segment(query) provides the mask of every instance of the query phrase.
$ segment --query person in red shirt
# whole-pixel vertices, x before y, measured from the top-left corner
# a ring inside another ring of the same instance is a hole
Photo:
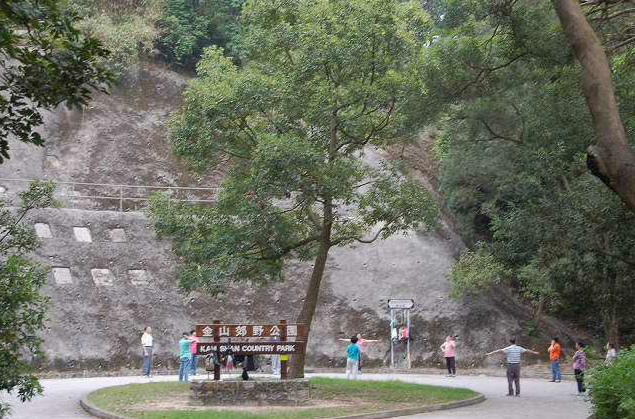
[[[551,364],[552,378],[551,382],[561,382],[560,360],[561,354],[561,348],[558,337],[554,337],[548,350]]]
[[[190,351],[191,355],[190,368],[190,375],[196,376],[197,362],[197,344],[199,340],[196,334],[196,330],[191,330],[189,340],[190,338]]]

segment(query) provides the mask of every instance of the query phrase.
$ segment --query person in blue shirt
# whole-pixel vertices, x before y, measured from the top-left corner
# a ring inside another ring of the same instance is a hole
[[[191,358],[190,345],[191,341],[190,336],[187,332],[184,332],[181,339],[179,341],[179,356],[180,360],[179,377],[179,381],[188,382],[189,370]]]
[[[357,378],[359,361],[360,356],[360,352],[359,348],[357,344],[358,338],[354,335],[350,340],[351,343],[347,346],[347,360],[346,369],[347,379],[352,378],[354,380]]]

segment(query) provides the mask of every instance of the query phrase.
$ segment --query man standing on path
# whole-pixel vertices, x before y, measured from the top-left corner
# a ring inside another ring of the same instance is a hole
[[[503,352],[506,354],[507,364],[508,396],[520,396],[520,365],[522,352],[528,352],[539,356],[539,352],[523,348],[523,347],[516,345],[516,340],[513,338],[509,340],[511,345],[505,348],[499,349],[486,354],[484,355],[488,356],[499,352]],[[515,384],[515,394],[514,391],[513,384]]]
[[[359,346],[358,348],[357,344],[358,338],[354,335],[350,340],[351,343],[347,346],[347,356],[346,371],[347,379],[352,378],[354,381],[357,377],[358,373],[358,366],[360,354]]]
[[[456,344],[453,337],[449,334],[440,348],[444,355],[446,361],[446,365],[448,372],[448,377],[456,377],[456,371],[455,352]]]
[[[149,378],[151,375],[152,354],[153,348],[153,338],[151,334],[151,327],[146,327],[141,337],[141,343],[143,354],[142,374]]]
[[[196,330],[191,330],[189,340],[190,338],[190,351],[191,355],[190,368],[190,374],[195,376],[197,372],[197,344],[199,340],[196,334]]]
[[[189,366],[191,361],[190,342],[189,336],[191,336],[185,331],[179,341],[179,357],[180,361],[179,376],[179,382],[188,382],[189,370]]]
[[[560,360],[561,352],[561,347],[559,343],[559,339],[556,337],[554,337],[548,350],[551,364],[552,378],[551,382],[561,382]]]

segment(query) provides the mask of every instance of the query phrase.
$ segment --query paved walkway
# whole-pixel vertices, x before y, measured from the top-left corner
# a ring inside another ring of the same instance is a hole
[[[552,383],[536,379],[526,379],[521,382],[522,398],[506,397],[507,387],[506,379],[500,377],[470,376],[450,378],[436,375],[382,374],[365,374],[363,378],[376,380],[397,379],[411,382],[461,387],[469,388],[484,394],[487,399],[484,403],[459,409],[410,416],[411,419],[586,419],[589,415],[589,403],[584,402],[581,397],[572,395],[575,391],[575,382]],[[142,377],[105,377],[103,378],[87,378],[42,380],[44,395],[35,399],[31,402],[22,404],[15,399],[9,399],[13,406],[12,419],[91,419],[79,406],[79,399],[93,390],[107,386],[148,381]],[[151,379],[155,381],[176,381],[177,376],[162,376]],[[315,374],[322,376],[342,377],[337,374]]]

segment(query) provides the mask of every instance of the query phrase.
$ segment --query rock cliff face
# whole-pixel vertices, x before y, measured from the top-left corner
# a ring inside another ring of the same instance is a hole
[[[146,216],[137,210],[142,200],[119,200],[120,196],[145,198],[153,185],[210,187],[219,184],[217,172],[202,178],[189,176],[178,160],[171,156],[164,125],[170,111],[178,105],[185,78],[159,66],[147,65],[135,83],[115,89],[110,96],[99,96],[86,111],[59,110],[49,114],[42,130],[47,144],[43,149],[13,143],[11,162],[0,167],[0,190],[9,198],[26,183],[7,179],[50,178],[58,181],[96,184],[145,185],[141,187],[60,184],[63,208],[41,210],[30,217],[44,243],[35,257],[52,267],[45,293],[51,297],[48,326],[44,332],[46,359],[41,363],[44,370],[108,370],[139,367],[141,329],[147,325],[154,327],[156,366],[174,368],[176,361],[176,343],[179,334],[197,323],[218,319],[228,322],[294,320],[299,311],[311,265],[289,262],[284,282],[263,287],[239,284],[217,299],[195,293],[185,295],[174,282],[175,260],[168,241],[158,240]],[[389,298],[413,298],[416,304],[412,314],[412,366],[437,365],[441,360],[438,348],[447,333],[459,334],[458,362],[463,365],[483,363],[482,351],[503,345],[508,335],[521,335],[531,312],[503,295],[459,300],[450,299],[446,276],[460,244],[448,234],[411,234],[353,248],[332,249],[308,348],[308,363],[315,366],[343,366],[345,343],[337,340],[358,333],[382,341],[368,345],[366,366],[388,365],[390,357]],[[402,347],[395,358],[403,364]],[[189,195],[199,197],[206,192],[193,192]]]

